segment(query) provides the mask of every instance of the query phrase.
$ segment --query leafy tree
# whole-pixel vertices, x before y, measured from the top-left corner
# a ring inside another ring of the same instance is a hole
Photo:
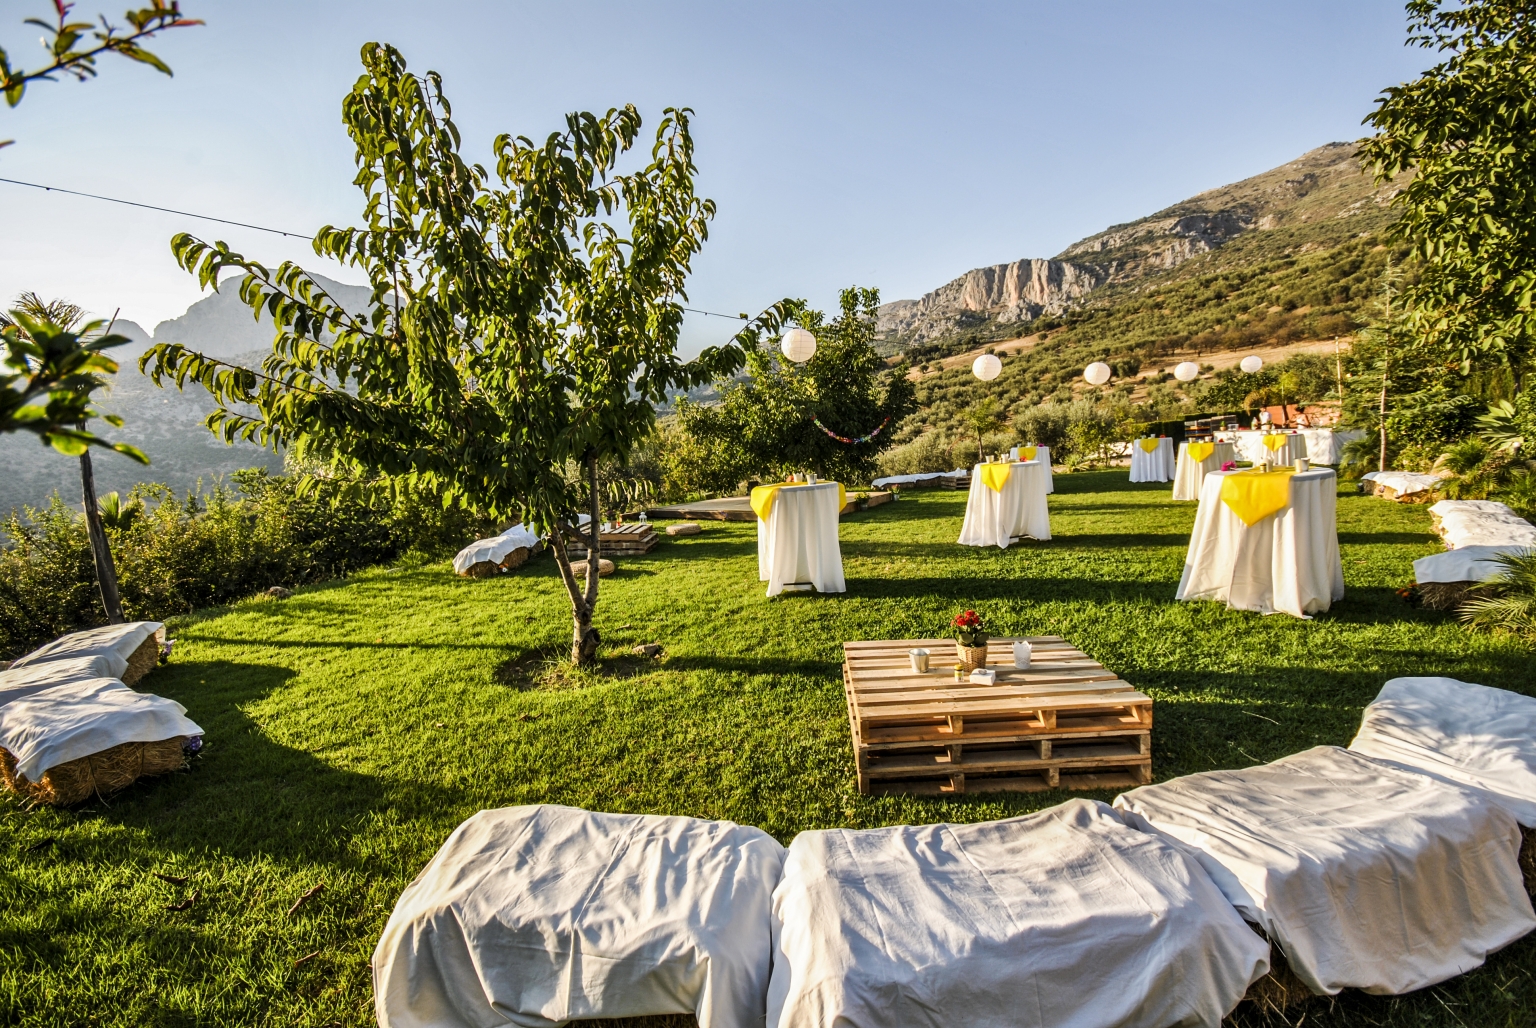
[[[726,386],[719,404],[707,405],[678,400],[680,425],[708,452],[700,456],[713,473],[703,487],[725,492],[744,479],[759,476],[778,478],[788,471],[808,470],[826,478],[849,482],[865,482],[873,474],[879,454],[892,443],[898,423],[916,408],[912,383],[907,379],[905,363],[889,368],[874,348],[879,293],[874,289],[853,287],[841,291],[839,315],[830,321],[798,300],[791,308],[794,321],[814,334],[818,349],[809,361],[797,366],[771,350],[757,350],[748,356],[749,380]]]
[[[150,6],[126,11],[127,30],[111,25],[103,15],[96,21],[70,21],[74,4],[53,0],[55,20],[28,18],[24,23],[44,30],[43,44],[48,56],[45,63],[31,70],[13,67],[8,52],[0,47],[0,86],[9,107],[20,104],[29,83],[54,80],[61,74],[85,81],[96,76],[96,59],[104,54],[113,53],[153,67],[169,76],[173,72],[162,60],[141,46],[143,41],[164,30],[201,25],[201,21],[182,17],[178,0],[153,0]],[[13,140],[0,141],[0,147],[9,145]]]
[[[9,316],[0,315],[7,342],[13,334],[23,355],[42,354],[37,363],[79,369],[67,380],[54,417],[76,414],[80,419],[74,430],[40,435],[61,452],[79,456],[83,505],[102,604],[109,624],[120,624],[124,620],[115,567],[98,506],[89,443],[107,446],[147,465],[148,461],[138,449],[123,443],[110,444],[83,431],[87,418],[100,416],[117,427],[123,423],[116,415],[100,415],[93,405],[93,392],[107,384],[104,374],[116,373],[118,365],[100,353],[100,349],[129,341],[101,331],[102,321],[93,321],[77,332],[85,312],[77,305],[60,300],[44,302],[35,292],[21,294]]]
[[[494,141],[495,175],[464,161],[438,74],[412,75],[394,47],[372,43],[362,47],[363,74],[343,103],[343,120],[356,147],[357,184],[365,194],[364,228],[323,227],[315,236],[315,252],[364,271],[372,287],[372,309],[360,316],[341,307],[301,268],[288,262],[274,269],[183,233],[171,241],[178,262],[212,289],[225,269],[241,269],[240,296],[256,312],[269,311],[277,332],[259,371],[221,362],[172,344],[157,345],[140,362],[156,380],[199,381],[218,401],[207,425],[225,438],[285,446],[300,459],[320,462],[332,476],[398,494],[425,490],[499,518],[517,517],[548,532],[572,608],[574,662],[592,659],[601,639],[591,624],[598,597],[597,560],[578,585],[564,546],[583,493],[593,521],[584,542],[595,558],[599,550],[600,462],[624,460],[655,425],[654,406],[673,388],[687,388],[736,371],[761,333],[777,330],[782,303],[749,323],[733,340],[685,363],[675,353],[689,263],[704,241],[714,204],[696,196],[688,110],[667,110],[644,168],[620,175],[616,166],[636,143],[642,120],[634,107],[573,115],[542,143],[504,134]],[[565,472],[571,462],[582,468],[584,491]],[[601,219],[618,213],[625,223],[622,232]]]
[[[1004,418],[996,398],[988,396],[966,408],[962,415],[962,419],[966,425],[975,435],[978,447],[978,462],[985,460],[983,437],[1004,427]]]
[[[1406,290],[1412,333],[1452,351],[1464,374],[1478,364],[1521,366],[1531,358],[1532,302],[1536,294],[1536,10],[1522,0],[1409,0],[1410,43],[1449,56],[1415,81],[1386,89],[1367,121],[1379,131],[1360,151],[1381,181],[1412,173],[1395,203],[1403,213],[1394,230],[1411,242],[1422,264],[1421,279]]]

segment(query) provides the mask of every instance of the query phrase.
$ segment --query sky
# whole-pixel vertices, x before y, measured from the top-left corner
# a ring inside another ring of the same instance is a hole
[[[340,101],[359,74],[358,49],[369,40],[395,44],[416,72],[439,71],[469,158],[490,164],[491,140],[502,131],[538,139],[562,127],[564,113],[635,103],[652,131],[665,106],[691,106],[700,191],[719,209],[689,284],[689,305],[710,311],[755,313],[785,295],[834,309],[842,286],[876,286],[885,300],[916,298],[974,267],[1055,254],[1080,238],[1286,162],[1326,142],[1357,138],[1381,88],[1412,78],[1434,61],[1428,52],[1406,47],[1402,3],[1367,0],[860,3],[466,2],[182,0],[184,12],[207,26],[174,31],[149,46],[175,69],[173,79],[120,59],[104,59],[95,82],[37,83],[14,110],[0,110],[0,176],[300,232],[361,220],[352,148],[340,121]],[[71,299],[107,317],[115,310],[151,330],[199,298],[197,281],[175,265],[167,241],[180,230],[216,239],[269,264],[290,258],[341,281],[363,282],[361,273],[322,262],[302,240],[0,183],[0,299],[28,290]],[[52,10],[43,0],[6,4],[0,42],[19,66],[38,63],[37,31],[20,20]],[[726,320],[689,316],[683,349],[724,341],[734,329]],[[124,7],[79,0],[77,15]]]

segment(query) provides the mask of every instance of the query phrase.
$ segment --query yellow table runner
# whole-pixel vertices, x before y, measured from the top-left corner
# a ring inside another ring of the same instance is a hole
[[[1199,464],[1212,455],[1215,449],[1215,444],[1210,442],[1193,442],[1188,444],[1186,452],[1191,461]]]
[[[1223,480],[1220,493],[1222,502],[1248,526],[1252,526],[1264,518],[1276,513],[1289,505],[1290,489],[1294,468],[1266,472],[1249,470],[1227,474]]]
[[[1032,446],[1020,447],[1020,458],[1024,461],[1030,461],[1035,460],[1038,452],[1037,447]]]
[[[1138,441],[1141,448],[1144,452],[1150,454],[1156,451],[1160,444],[1160,439],[1156,438],[1145,438]]]
[[[775,483],[753,488],[750,494],[750,505],[759,519],[766,521],[770,513],[778,490],[786,486],[806,483]],[[846,489],[842,483],[838,481],[838,508],[839,514],[846,505]],[[833,484],[825,481],[816,484]]]
[[[1287,437],[1283,434],[1269,434],[1262,437],[1263,445],[1272,452],[1278,452],[1279,449],[1286,444]]]
[[[1011,463],[992,463],[980,465],[980,477],[984,485],[996,492],[1001,493],[1011,474]]]

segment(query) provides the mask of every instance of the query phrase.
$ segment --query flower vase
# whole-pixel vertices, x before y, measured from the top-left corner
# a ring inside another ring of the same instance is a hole
[[[955,644],[958,662],[968,671],[986,667],[987,661],[987,645],[973,646],[968,646],[957,640]]]

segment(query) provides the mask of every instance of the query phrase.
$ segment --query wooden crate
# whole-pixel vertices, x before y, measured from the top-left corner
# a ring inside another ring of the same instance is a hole
[[[609,531],[600,533],[600,556],[611,556],[639,555],[648,552],[658,544],[659,538],[649,523],[631,523],[613,526]],[[581,544],[573,542],[566,547],[571,559],[584,559],[587,555],[587,548]]]
[[[1012,667],[1012,638],[990,640],[987,665],[998,673],[995,686],[954,682],[955,648],[951,639],[845,642],[844,680],[860,793],[962,793],[968,791],[1033,791],[1055,788],[1123,788],[1151,781],[1152,700],[1061,639],[1055,636],[1030,638],[1034,660],[1027,671]],[[906,651],[913,648],[929,649],[931,665],[927,673],[912,672]]]

